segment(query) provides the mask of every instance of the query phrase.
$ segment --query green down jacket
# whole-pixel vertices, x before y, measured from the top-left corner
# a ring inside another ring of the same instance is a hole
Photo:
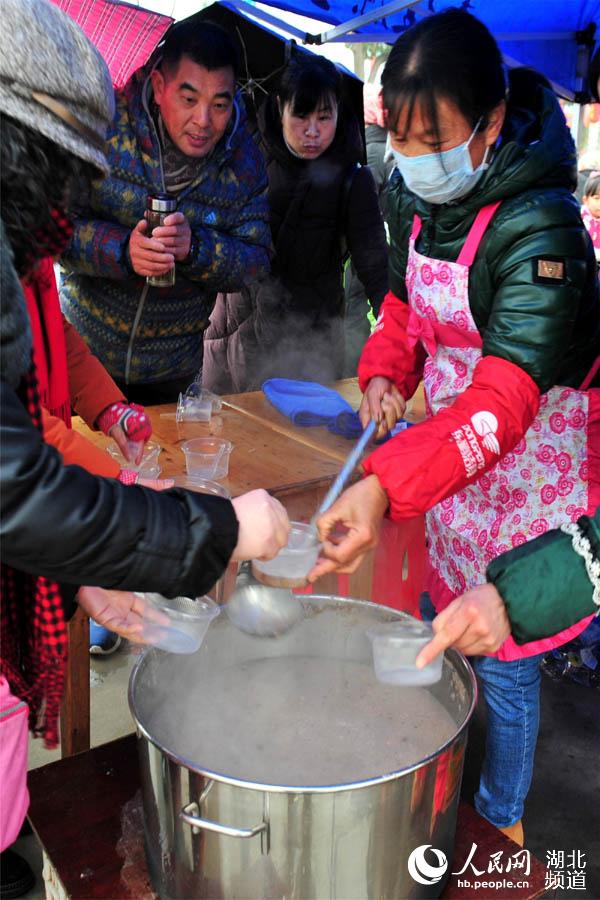
[[[593,517],[582,516],[577,522],[577,537],[556,529],[498,556],[487,568],[487,577],[495,586],[505,602],[513,636],[519,644],[555,634],[586,616],[599,611],[593,596],[600,593],[600,506]],[[587,562],[582,552],[584,548],[588,555]],[[579,545],[579,553],[574,546],[574,541]]]
[[[572,193],[576,183],[576,151],[558,101],[550,90],[539,88],[537,109],[517,109],[508,113],[501,140],[488,169],[470,194],[456,202],[437,206],[426,203],[410,193],[397,173],[393,176],[389,195],[390,257],[390,288],[400,299],[407,300],[405,280],[409,238],[415,211],[423,222],[416,248],[419,253],[441,260],[456,261],[478,210],[487,204],[502,201],[482,241],[469,277],[469,298],[471,313],[483,339],[483,355],[493,355],[512,362],[529,374],[543,393],[556,384],[579,387],[600,347],[600,304],[594,252],[580,216],[579,207]],[[560,278],[543,278],[543,260],[562,263]]]

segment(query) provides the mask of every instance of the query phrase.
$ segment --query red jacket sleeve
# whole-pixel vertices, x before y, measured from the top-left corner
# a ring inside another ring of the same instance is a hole
[[[42,421],[44,440],[56,448],[61,455],[65,465],[78,465],[95,475],[107,477],[118,478],[121,470],[119,464],[105,451],[91,443],[88,439],[74,430],[67,427],[63,420],[42,409]]]
[[[114,402],[122,401],[126,402],[126,399],[102,364],[92,353],[78,333],[63,316],[71,404],[74,409],[83,419],[89,427],[95,428],[97,419],[101,412]]]
[[[448,407],[440,411],[429,420],[404,431],[378,449],[363,462],[364,472],[377,476],[390,501],[390,514],[393,519],[401,519],[421,514],[477,479],[517,445],[531,424],[538,411],[540,392],[534,381],[518,366],[501,358],[489,356],[481,359],[475,368],[471,385]]]
[[[393,382],[406,400],[412,397],[421,379],[426,355],[420,342],[412,349],[408,346],[406,333],[409,311],[408,304],[389,291],[385,298],[374,330],[365,345],[358,366],[359,389],[364,393],[369,382],[374,376],[383,376]]]

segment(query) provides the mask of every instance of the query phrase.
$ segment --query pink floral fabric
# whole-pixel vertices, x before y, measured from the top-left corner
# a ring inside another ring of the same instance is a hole
[[[447,588],[444,605],[453,597],[485,581],[485,568],[497,555],[568,521],[574,521],[588,510],[588,473],[587,450],[588,401],[586,393],[569,388],[557,387],[542,396],[538,415],[523,439],[490,470],[469,486],[443,501],[427,513],[427,526],[430,542],[430,561]],[[468,296],[469,266],[432,259],[417,253],[411,240],[407,271],[407,284],[410,307],[420,316],[440,325],[450,324],[463,330],[467,336],[477,330],[470,311]],[[446,347],[439,343],[434,356],[428,356],[424,371],[424,384],[427,410],[430,416],[446,407],[471,384],[473,371],[482,351],[472,347]],[[498,655],[507,659],[539,652],[536,641],[521,649],[511,639]],[[559,645],[582,629],[576,626],[545,642],[544,649]]]

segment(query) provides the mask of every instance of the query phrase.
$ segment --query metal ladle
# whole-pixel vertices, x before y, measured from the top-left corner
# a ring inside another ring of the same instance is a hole
[[[231,622],[242,631],[254,635],[264,637],[274,637],[285,633],[303,618],[304,613],[302,605],[289,588],[277,588],[264,585],[254,578],[250,571],[250,563],[243,563],[234,590],[226,606],[226,612]]]
[[[253,577],[247,564],[243,564],[235,588],[226,606],[228,616],[234,625],[244,632],[258,636],[279,636],[292,628],[305,615],[299,598],[295,597],[290,589],[266,586]],[[372,420],[347,458],[343,466],[310,523],[316,529],[316,519],[331,506],[339,496],[376,429],[377,423]]]

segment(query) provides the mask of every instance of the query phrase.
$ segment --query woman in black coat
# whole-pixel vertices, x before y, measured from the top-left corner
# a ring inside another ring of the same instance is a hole
[[[358,123],[341,101],[341,77],[333,63],[319,56],[295,58],[284,72],[278,93],[268,98],[259,113],[259,136],[268,166],[270,219],[274,248],[271,274],[246,286],[241,293],[219,295],[205,338],[203,385],[218,392],[256,390],[266,378],[278,376],[328,382],[342,376],[344,349],[343,323],[344,311],[343,266],[349,254],[376,313],[387,290],[387,244],[374,181],[369,169],[359,166],[364,150]]]
[[[0,745],[11,757],[5,769],[6,754],[0,753],[0,770],[11,774],[3,783],[0,853],[14,840],[25,812],[26,755],[10,748],[26,747],[26,702],[32,728],[51,744],[58,740],[57,723],[64,678],[68,640],[66,622],[78,584],[95,586],[78,594],[78,601],[85,611],[126,636],[139,635],[143,602],[130,591],[155,591],[170,596],[196,596],[208,590],[221,576],[230,560],[274,556],[287,539],[289,526],[284,508],[264,491],[248,493],[231,501],[180,490],[161,492],[92,475],[76,465],[65,466],[59,453],[44,442],[31,334],[22,281],[33,275],[40,260],[59,255],[71,233],[69,224],[78,185],[86,192],[91,182],[110,171],[103,150],[106,128],[113,115],[113,89],[106,63],[68,15],[43,0],[3,0],[0,39],[0,538],[2,545],[0,580]],[[9,896],[6,855],[1,856],[0,894]],[[8,46],[22,64],[8,73]],[[20,717],[3,715],[12,702]],[[4,813],[17,812],[6,825]],[[259,546],[251,545],[260,531]]]

